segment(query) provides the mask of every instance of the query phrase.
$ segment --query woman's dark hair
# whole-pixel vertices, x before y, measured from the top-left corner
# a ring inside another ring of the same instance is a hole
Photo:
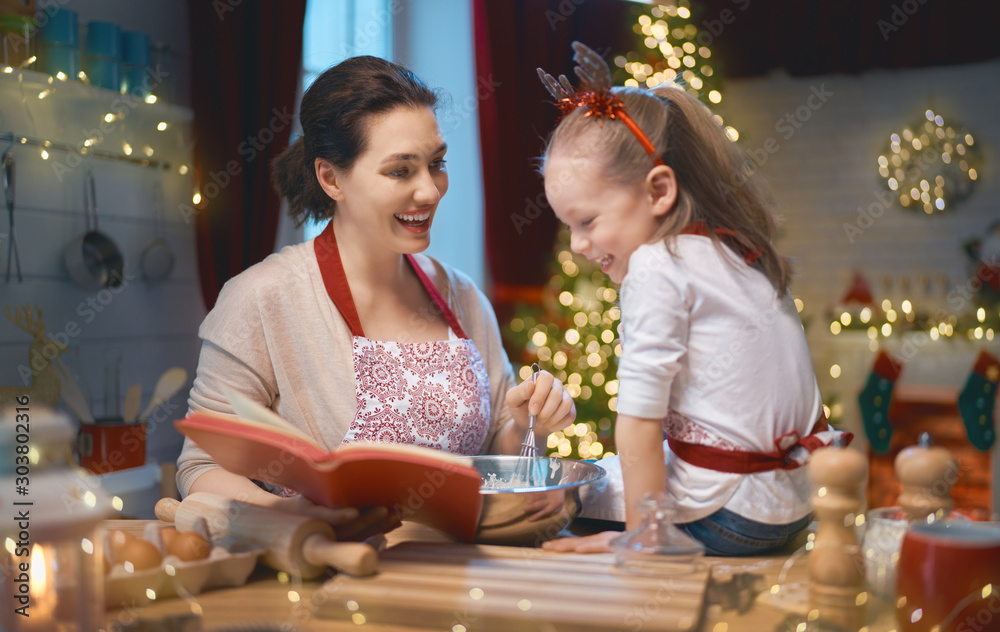
[[[339,170],[349,171],[367,146],[369,121],[372,117],[402,106],[435,108],[438,97],[408,69],[374,56],[360,56],[348,59],[328,69],[313,82],[303,95],[300,110],[300,119],[303,135],[272,161],[272,180],[280,196],[288,200],[290,214],[299,225],[309,218],[315,221],[331,218],[337,205],[322,189],[316,177],[314,164],[317,158],[325,159]]]

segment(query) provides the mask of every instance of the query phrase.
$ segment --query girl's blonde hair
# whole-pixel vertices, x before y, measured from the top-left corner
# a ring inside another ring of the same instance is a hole
[[[760,252],[755,264],[781,295],[788,289],[792,266],[771,245],[776,233],[776,223],[760,185],[741,154],[709,110],[694,97],[677,88],[661,88],[653,91],[626,87],[614,87],[611,91],[623,100],[627,112],[649,138],[664,162],[676,175],[678,193],[674,208],[664,216],[651,241],[665,240],[669,249],[673,237],[693,222],[704,221],[712,239],[720,246],[719,232],[738,254]],[[653,166],[652,160],[630,130],[622,122],[586,115],[587,109],[580,107],[562,119],[549,138],[543,156],[543,162],[557,149],[581,152],[602,161],[605,173],[612,181],[627,185],[642,182]],[[588,148],[578,146],[583,139]]]

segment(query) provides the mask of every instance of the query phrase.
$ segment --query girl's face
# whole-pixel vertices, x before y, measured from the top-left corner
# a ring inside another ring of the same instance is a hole
[[[448,189],[448,177],[445,166],[446,145],[442,139],[434,113],[427,107],[401,107],[370,119],[367,148],[348,173],[337,171],[327,165],[318,167],[320,181],[327,193],[338,202],[334,218],[339,229],[346,229],[348,237],[364,239],[364,243],[389,248],[396,252],[411,254],[425,250],[430,242],[429,232],[438,203]]]
[[[552,153],[546,161],[544,169],[544,185],[547,198],[558,218],[568,226],[571,232],[571,250],[599,263],[603,272],[619,285],[627,274],[629,257],[640,246],[650,241],[659,223],[659,218],[665,211],[660,199],[650,187],[648,180],[626,186],[610,180],[603,175],[600,163],[594,159],[563,150]]]

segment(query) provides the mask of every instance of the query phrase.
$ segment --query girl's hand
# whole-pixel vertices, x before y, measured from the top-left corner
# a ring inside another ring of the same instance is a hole
[[[547,371],[541,370],[536,375],[534,383],[529,379],[507,392],[506,400],[515,422],[523,434],[528,428],[528,418],[530,411],[537,415],[535,434],[542,437],[571,425],[575,421],[576,411],[573,400],[560,381]]]
[[[275,497],[267,506],[277,510],[309,516],[322,520],[333,526],[338,541],[361,541],[372,536],[393,530],[401,524],[399,515],[382,506],[368,508],[361,511],[355,508],[331,508],[318,505],[298,494],[290,497]]]
[[[612,552],[611,541],[623,533],[619,531],[607,531],[583,537],[575,537],[563,538],[544,542],[541,547],[545,550],[560,552],[593,553],[605,553]]]

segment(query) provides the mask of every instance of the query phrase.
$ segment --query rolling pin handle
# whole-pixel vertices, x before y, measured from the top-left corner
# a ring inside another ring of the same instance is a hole
[[[171,498],[162,498],[155,504],[154,511],[156,517],[165,522],[174,522],[177,510],[180,505],[178,500]]]
[[[302,544],[302,555],[307,562],[319,566],[331,566],[339,570],[354,576],[368,576],[374,573],[377,565],[378,555],[374,548],[361,542],[337,542],[331,539],[326,534],[316,533],[307,537]]]

